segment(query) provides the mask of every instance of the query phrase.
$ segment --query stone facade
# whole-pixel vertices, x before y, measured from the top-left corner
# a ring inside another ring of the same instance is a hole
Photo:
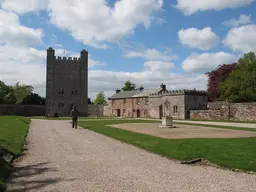
[[[61,116],[68,116],[73,105],[76,105],[82,116],[87,116],[88,112],[88,52],[83,49],[80,53],[80,58],[63,57],[63,58],[55,56],[55,52],[51,47],[47,51],[47,57],[46,90],[46,116],[53,116],[57,114]]]
[[[225,120],[246,121],[256,121],[256,103],[237,103],[217,102],[211,102],[209,103],[208,104],[208,110],[191,110],[190,113],[190,118],[193,120]]]
[[[11,104],[1,104],[0,107],[0,115],[8,115],[25,116],[44,116],[45,114],[45,106],[41,105],[29,105]]]
[[[120,94],[124,97],[118,97],[118,92],[113,96],[109,98],[108,103],[104,108],[104,116],[132,117],[158,118],[161,118],[165,115],[169,115],[173,117],[173,119],[185,119],[189,118],[189,111],[192,109],[206,109],[207,103],[207,97],[206,92],[202,91],[192,90],[167,91],[165,86],[161,85],[161,89],[155,89],[158,90],[154,93],[147,94],[143,94],[143,92],[150,92],[146,90],[141,90],[140,93],[136,93],[132,96],[128,94],[126,94],[130,96],[126,98],[124,93]]]

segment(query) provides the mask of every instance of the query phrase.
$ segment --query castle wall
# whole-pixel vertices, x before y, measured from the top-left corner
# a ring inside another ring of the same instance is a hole
[[[103,111],[104,105],[98,105],[90,104],[92,105],[88,105],[88,115],[91,116],[103,116]]]
[[[0,107],[0,115],[8,115],[25,116],[44,116],[45,114],[45,106],[41,105],[29,105],[11,104],[1,104]]]

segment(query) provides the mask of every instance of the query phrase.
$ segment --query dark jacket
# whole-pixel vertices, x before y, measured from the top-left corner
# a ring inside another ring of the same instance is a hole
[[[72,109],[70,113],[70,116],[73,118],[78,118],[79,117],[79,113],[77,109]]]

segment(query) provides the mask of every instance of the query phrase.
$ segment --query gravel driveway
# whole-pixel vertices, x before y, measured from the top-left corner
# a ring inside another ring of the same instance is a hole
[[[27,153],[20,161],[15,163],[17,170],[8,185],[9,191],[15,191],[60,192],[102,192],[143,191],[148,192],[152,191],[157,192],[193,192],[255,192],[256,186],[256,175],[250,175],[243,173],[239,173],[208,167],[182,165],[178,163],[159,156],[120,142],[88,130],[80,129],[72,129],[68,121],[42,120],[33,120],[28,137],[29,144]]]

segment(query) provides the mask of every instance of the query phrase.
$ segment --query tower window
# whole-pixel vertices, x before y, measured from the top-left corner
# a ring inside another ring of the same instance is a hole
[[[71,94],[74,95],[74,91],[72,90]]]

